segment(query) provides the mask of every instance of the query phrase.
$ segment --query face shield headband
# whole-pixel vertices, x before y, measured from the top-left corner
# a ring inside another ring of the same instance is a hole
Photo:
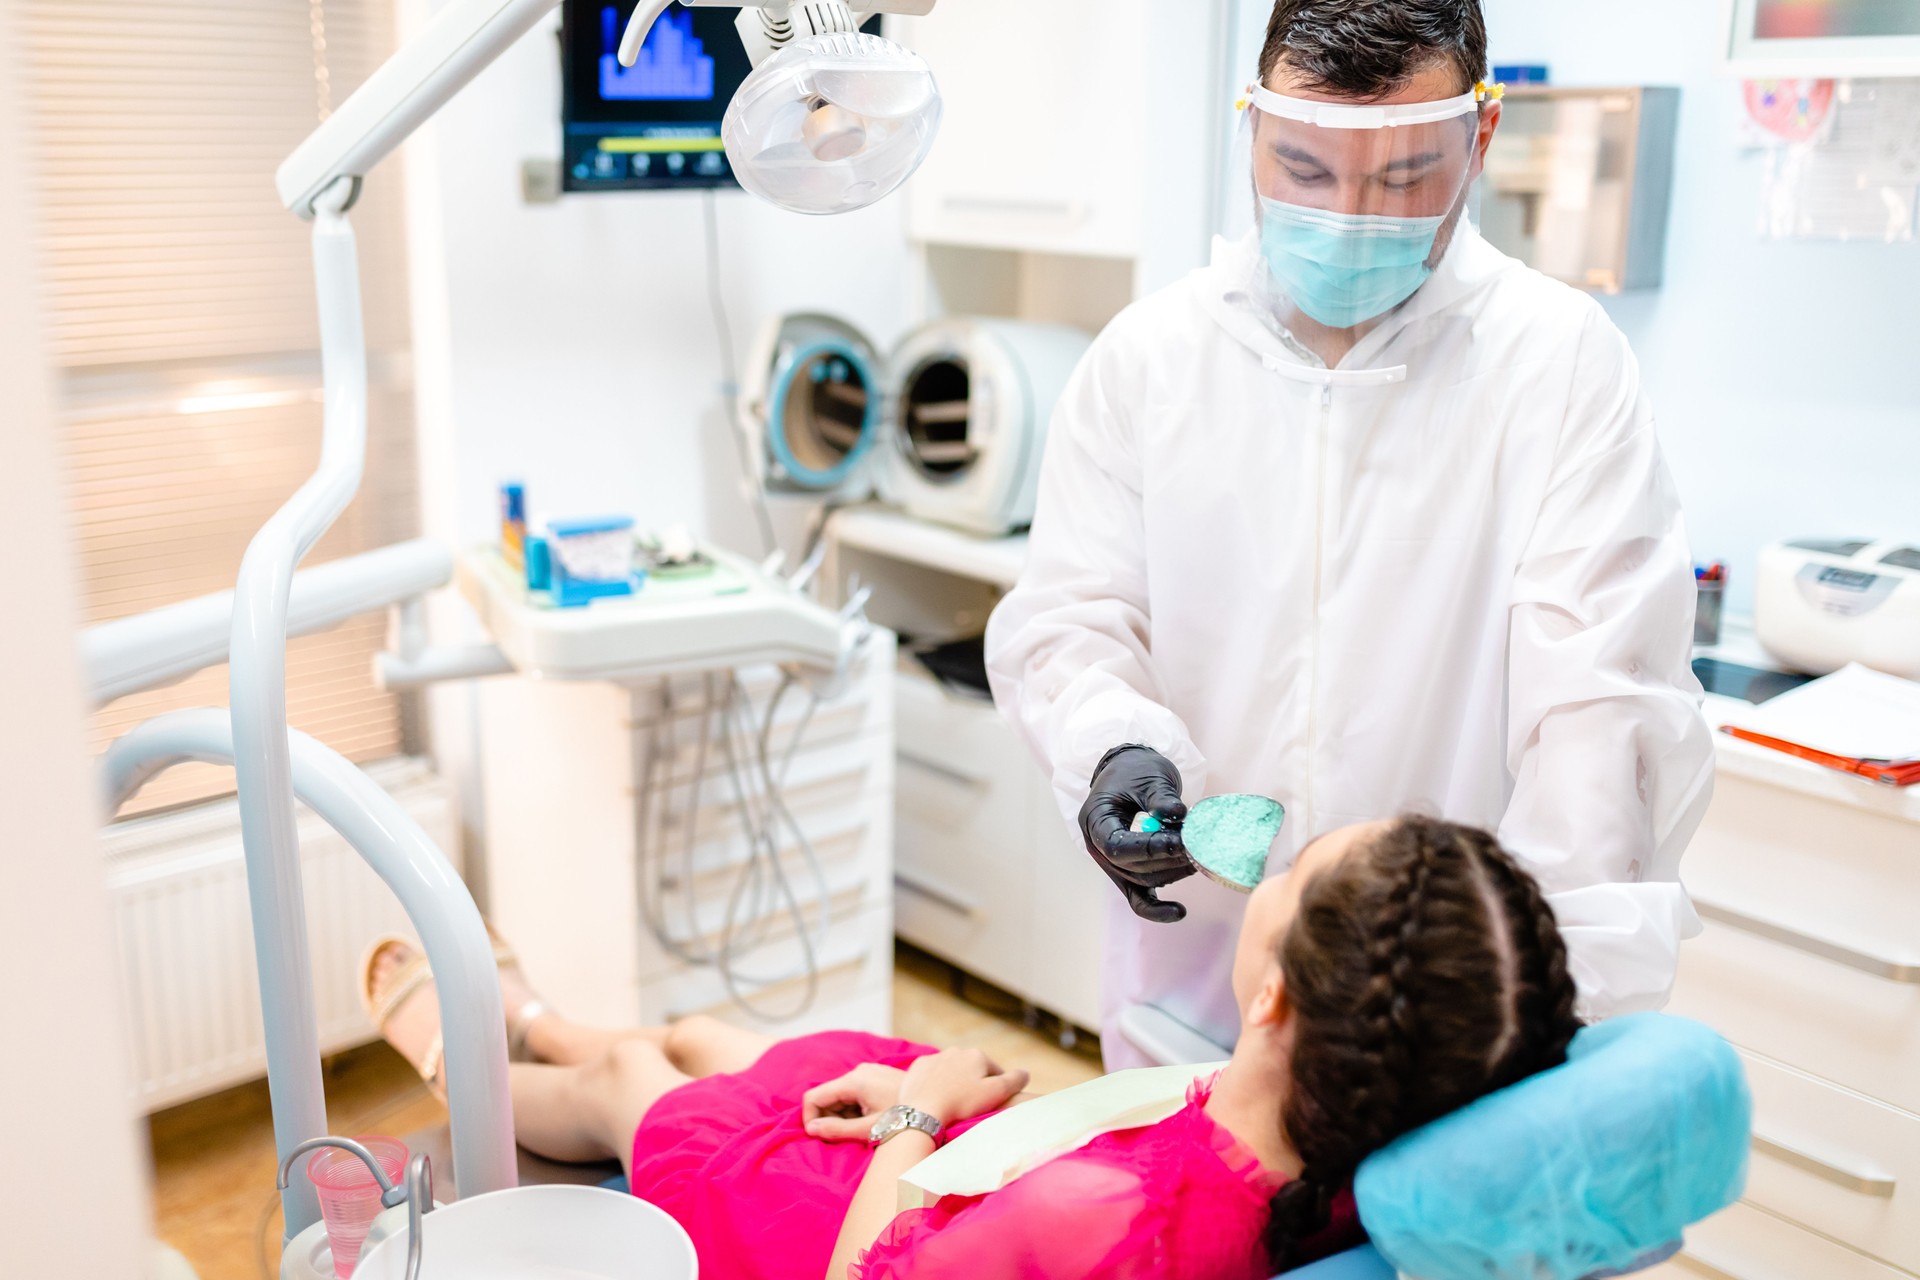
[[[1419,103],[1367,104],[1298,100],[1251,85],[1242,101],[1244,150],[1260,207],[1261,253],[1284,306],[1329,329],[1349,329],[1382,315],[1410,297],[1431,274],[1438,236],[1464,205],[1474,148],[1474,131],[1449,125],[1499,97],[1499,90],[1482,85],[1453,98]]]

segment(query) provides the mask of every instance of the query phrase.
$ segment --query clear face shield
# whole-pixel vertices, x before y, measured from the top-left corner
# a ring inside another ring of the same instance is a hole
[[[1238,154],[1256,197],[1261,249],[1268,271],[1268,301],[1285,324],[1302,316],[1327,329],[1347,330],[1379,317],[1409,298],[1432,273],[1465,207],[1476,166],[1481,110],[1499,93],[1484,86],[1447,100],[1396,104],[1324,102],[1282,96],[1255,85],[1243,99]]]

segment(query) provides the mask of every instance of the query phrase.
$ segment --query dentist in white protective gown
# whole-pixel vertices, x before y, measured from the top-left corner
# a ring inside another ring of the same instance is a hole
[[[1595,301],[1493,250],[1462,216],[1501,110],[1485,76],[1485,32],[1473,0],[1280,0],[1243,114],[1242,143],[1260,219],[1244,241],[1217,244],[1212,264],[1117,316],[1082,362],[1052,420],[1027,568],[989,623],[986,655],[996,701],[1048,769],[1062,806],[1111,880],[1102,1039],[1109,1070],[1145,1061],[1116,1029],[1127,1005],[1151,1005],[1225,1046],[1238,1029],[1228,978],[1243,898],[1193,873],[1179,840],[1183,803],[1231,791],[1273,796],[1289,815],[1268,872],[1276,875],[1309,839],[1344,824],[1417,810],[1493,829],[1542,882],[1562,926],[1587,1017],[1660,1007],[1672,987],[1679,942],[1700,928],[1678,878],[1680,856],[1710,798],[1713,754],[1689,660],[1695,588],[1681,514],[1629,346]],[[1172,820],[1157,836],[1127,830],[1142,809]]]

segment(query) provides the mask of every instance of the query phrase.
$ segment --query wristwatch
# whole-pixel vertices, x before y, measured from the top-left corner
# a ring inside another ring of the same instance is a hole
[[[902,1104],[891,1107],[879,1115],[870,1132],[870,1145],[877,1147],[902,1132],[911,1129],[924,1133],[938,1144],[944,1127],[937,1117],[911,1106]]]

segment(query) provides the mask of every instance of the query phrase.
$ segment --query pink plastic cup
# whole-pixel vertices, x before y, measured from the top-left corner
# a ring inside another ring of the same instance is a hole
[[[380,1185],[364,1162],[346,1150],[323,1147],[308,1160],[307,1173],[316,1190],[331,1249],[336,1280],[348,1280],[354,1270],[371,1223],[382,1210]],[[385,1172],[396,1184],[401,1182],[409,1153],[403,1142],[386,1136],[358,1136],[355,1140],[368,1148]]]

